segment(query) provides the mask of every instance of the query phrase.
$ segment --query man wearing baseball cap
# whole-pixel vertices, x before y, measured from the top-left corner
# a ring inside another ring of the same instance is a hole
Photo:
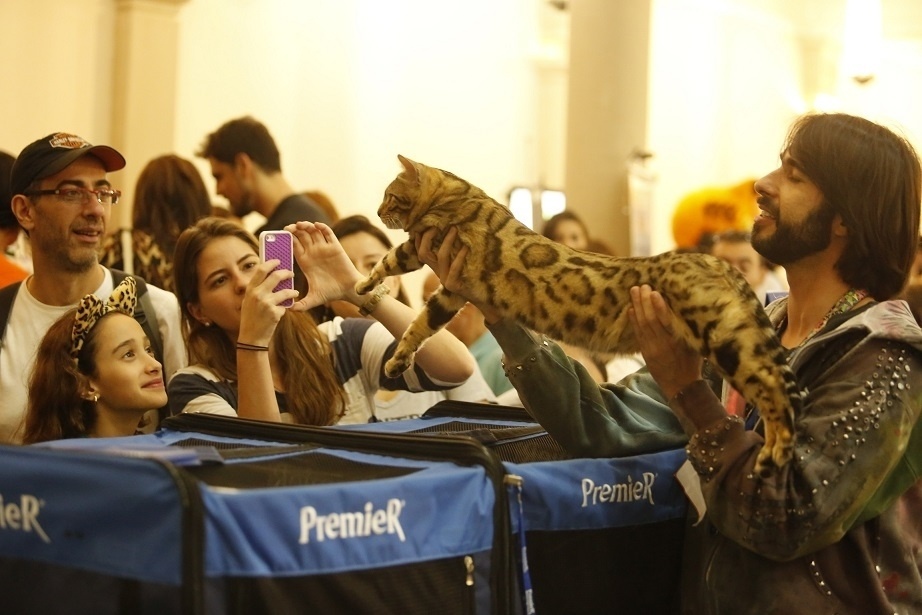
[[[125,158],[112,147],[92,144],[73,134],[58,132],[39,139],[25,147],[16,159],[11,172],[12,210],[31,242],[34,273],[21,284],[1,291],[12,303],[5,330],[0,330],[0,429],[0,443],[17,443],[21,441],[23,420],[27,406],[27,389],[38,345],[48,328],[84,296],[91,293],[105,300],[114,288],[112,272],[98,264],[98,253],[113,207],[119,203],[120,192],[113,188],[106,174],[124,168]],[[163,346],[163,373],[167,377],[187,363],[181,335],[179,306],[173,294],[147,284]]]

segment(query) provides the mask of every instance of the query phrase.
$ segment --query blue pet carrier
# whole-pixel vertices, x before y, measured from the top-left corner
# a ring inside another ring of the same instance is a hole
[[[516,554],[524,588],[523,609],[540,614],[655,613],[679,613],[681,555],[687,506],[685,494],[674,476],[687,457],[682,449],[630,457],[595,459],[573,459],[524,409],[446,400],[434,406],[420,419],[347,427],[351,430],[426,435],[435,438],[465,435],[480,442],[502,461],[509,481],[520,486],[520,492],[510,497],[513,528],[523,550]]]
[[[296,428],[214,417],[191,417],[206,426],[230,425],[233,432],[254,434],[250,439],[166,428],[154,435],[112,439],[63,441],[42,446],[0,448],[0,587],[5,613],[151,613],[450,613],[513,613],[519,608],[512,592],[508,515],[501,469],[480,445],[462,437],[437,442],[419,436],[362,434],[319,428]]]

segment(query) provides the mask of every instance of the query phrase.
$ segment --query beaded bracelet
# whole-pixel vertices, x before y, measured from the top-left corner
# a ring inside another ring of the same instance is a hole
[[[268,351],[268,346],[253,345],[237,341],[236,345],[236,349],[240,350],[251,351]]]
[[[385,295],[390,294],[390,287],[383,283],[378,285],[372,293],[370,298],[359,307],[359,313],[363,316],[369,316],[374,311]]]

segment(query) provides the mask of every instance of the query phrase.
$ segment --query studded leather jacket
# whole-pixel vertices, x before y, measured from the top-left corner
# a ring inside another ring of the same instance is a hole
[[[922,426],[922,333],[904,302],[887,301],[831,319],[823,331],[790,353],[789,359],[805,397],[802,412],[795,418],[797,437],[794,461],[763,479],[752,474],[754,462],[764,440],[756,417],[730,417],[710,386],[697,387],[682,397],[681,411],[690,421],[684,430],[645,369],[615,384],[597,386],[579,364],[569,359],[556,344],[505,320],[490,327],[506,353],[507,373],[529,412],[571,453],[586,456],[625,456],[685,445],[708,509],[703,522],[686,528],[683,569],[683,613],[832,614],[922,613]],[[783,300],[768,308],[776,323],[786,314]]]

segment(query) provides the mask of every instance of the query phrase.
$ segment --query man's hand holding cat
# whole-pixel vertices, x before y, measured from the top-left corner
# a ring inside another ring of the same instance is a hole
[[[482,312],[487,323],[491,324],[499,321],[503,317],[500,313],[490,306],[474,300],[466,294],[463,286],[462,275],[464,268],[464,261],[469,251],[469,247],[461,243],[458,239],[458,232],[456,227],[450,227],[445,234],[442,242],[435,251],[432,245],[441,232],[436,228],[427,229],[416,241],[416,248],[419,259],[433,270],[441,282],[442,286],[449,291],[465,298]]]
[[[659,385],[667,399],[671,399],[687,386],[701,378],[702,360],[700,354],[677,335],[674,329],[676,317],[665,301],[661,294],[647,285],[631,287],[630,292],[632,305],[629,309],[629,316],[642,354],[650,372]]]

